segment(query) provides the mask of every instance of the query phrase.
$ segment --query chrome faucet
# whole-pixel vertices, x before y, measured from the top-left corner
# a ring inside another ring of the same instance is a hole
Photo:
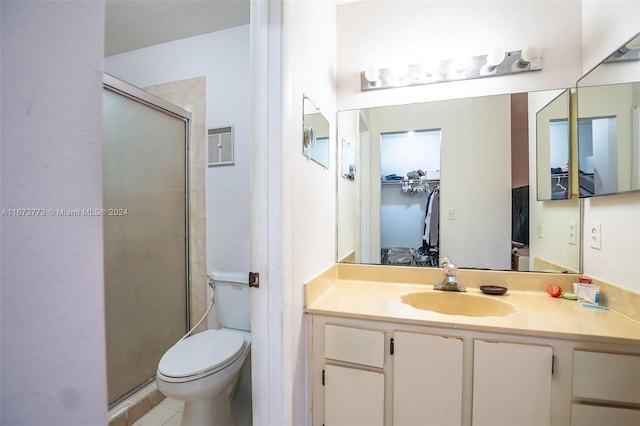
[[[444,269],[445,273],[445,279],[440,283],[434,285],[434,290],[449,291],[466,292],[466,288],[458,283],[456,275],[457,267],[451,262],[449,258],[443,257],[441,260],[441,265]]]

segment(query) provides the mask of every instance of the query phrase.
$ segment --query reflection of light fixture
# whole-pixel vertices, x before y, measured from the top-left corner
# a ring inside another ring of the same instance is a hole
[[[361,90],[363,91],[437,83],[444,81],[457,81],[467,79],[506,75],[510,74],[542,70],[542,50],[538,47],[532,46],[520,51],[506,51],[500,48],[491,49],[486,55],[467,57],[458,54],[456,59],[451,59],[438,61],[428,60],[407,66],[397,66],[383,69],[371,68],[361,72]]]
[[[312,125],[304,129],[303,143],[304,147],[314,147],[316,142],[315,132]]]
[[[620,47],[612,54],[604,60],[604,63],[625,62],[640,61],[640,31],[627,42]]]

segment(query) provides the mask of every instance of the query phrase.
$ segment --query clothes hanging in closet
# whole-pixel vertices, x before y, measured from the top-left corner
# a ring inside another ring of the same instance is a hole
[[[427,248],[430,247],[437,247],[439,243],[439,189],[437,188],[430,193],[427,200],[424,230],[423,235],[423,247]]]

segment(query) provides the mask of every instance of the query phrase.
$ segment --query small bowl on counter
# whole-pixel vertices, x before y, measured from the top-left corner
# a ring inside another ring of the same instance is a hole
[[[502,295],[506,293],[508,289],[505,287],[493,285],[482,285],[478,288],[485,294],[492,295]]]

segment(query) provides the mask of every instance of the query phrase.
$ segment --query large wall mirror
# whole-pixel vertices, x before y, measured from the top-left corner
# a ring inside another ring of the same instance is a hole
[[[530,155],[535,162],[535,125],[526,121],[561,91],[555,91],[491,96],[342,111],[338,113],[338,140],[350,140],[356,149],[355,181],[338,179],[337,202],[337,261],[370,264],[438,266],[439,257],[446,256],[461,267],[500,270],[559,271],[579,272],[579,235],[580,207],[577,198],[546,203],[535,201],[535,170],[529,171]],[[514,267],[513,252],[518,249],[523,267]],[[389,158],[388,137],[395,139],[391,151],[395,158]],[[572,241],[568,236],[570,227],[574,231]]]
[[[567,199],[571,197],[570,184],[570,140],[569,113],[570,91],[567,89],[549,103],[536,114],[536,181],[537,199],[540,201],[562,199]]]
[[[577,82],[578,120],[579,186],[580,197],[588,197],[640,191],[640,33],[638,33]]]

